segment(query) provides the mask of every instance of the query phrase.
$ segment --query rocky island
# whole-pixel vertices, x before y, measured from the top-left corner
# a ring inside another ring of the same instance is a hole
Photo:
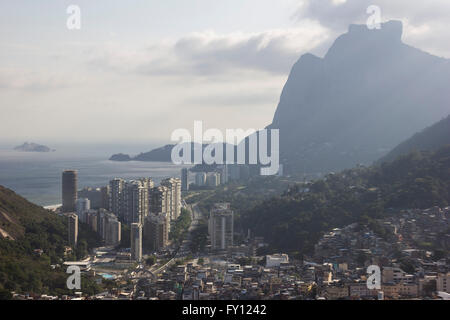
[[[145,153],[140,153],[139,155],[132,157],[126,154],[121,153],[112,155],[108,160],[115,161],[137,161],[160,162],[171,162],[171,152],[174,145],[169,144],[159,148],[157,148]]]
[[[47,146],[34,143],[30,143],[26,142],[25,143],[21,145],[14,148],[14,150],[18,151],[27,152],[54,152],[55,150],[48,147]]]

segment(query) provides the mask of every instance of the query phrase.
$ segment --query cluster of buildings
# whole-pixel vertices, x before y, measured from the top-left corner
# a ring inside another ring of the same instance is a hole
[[[68,217],[69,229],[69,241],[72,246],[76,246],[78,234],[78,221],[88,224],[93,231],[99,233],[107,246],[117,246],[121,240],[121,224],[124,223],[130,226],[131,234],[131,258],[138,261],[142,260],[142,251],[158,251],[166,247],[169,241],[168,237],[171,222],[175,221],[181,215],[181,180],[177,178],[169,178],[162,180],[159,186],[155,186],[151,178],[142,178],[128,181],[118,178],[111,180],[108,186],[100,188],[87,188],[77,191],[77,171],[67,170],[62,173],[62,196],[63,200],[62,213]]]
[[[386,218],[378,219],[367,225],[355,223],[341,228],[336,228],[322,236],[315,246],[313,256],[300,259],[292,259],[286,254],[258,256],[256,249],[265,245],[262,238],[249,238],[241,244],[235,244],[234,215],[229,203],[216,203],[210,210],[208,220],[208,230],[210,245],[208,253],[199,259],[181,260],[176,264],[162,269],[150,277],[141,277],[127,297],[141,299],[174,299],[197,300],[232,299],[347,299],[424,299],[440,298],[450,299],[450,258],[447,253],[450,248],[450,207],[444,208],[433,207],[425,210],[415,209],[395,213]],[[73,187],[67,189],[72,193],[62,197],[73,203],[73,207],[66,203],[63,207],[75,210],[67,214],[69,221],[69,240],[76,243],[78,219],[84,221],[103,236],[106,244],[121,240],[114,236],[123,221],[131,226],[131,260],[141,261],[143,251],[157,251],[167,246],[171,220],[176,219],[179,215],[181,189],[188,187],[188,170],[183,168],[181,181],[173,178],[162,181],[160,186],[155,187],[150,179],[128,181],[113,179],[107,188],[109,208],[92,210],[90,203],[73,197]],[[369,266],[380,267],[379,287],[368,287],[369,275],[367,271]],[[76,181],[76,175],[69,173],[65,181]],[[102,193],[101,189],[90,191]],[[65,183],[63,174],[63,192]]]
[[[207,187],[211,188],[234,181],[245,181],[251,178],[251,177],[260,175],[260,166],[256,165],[238,164],[223,164],[225,165],[220,165],[212,172],[204,172],[200,171],[195,173],[194,185],[197,187]],[[187,182],[188,180],[188,173],[187,168],[184,174],[182,171],[182,181],[184,176]],[[280,167],[278,174],[280,176],[284,175],[283,174],[282,164]],[[186,183],[187,188],[189,183]]]
[[[174,299],[197,300],[234,299],[274,299],[289,300],[293,299],[346,300],[417,299],[450,299],[450,262],[448,256],[436,257],[436,249],[420,247],[419,243],[432,243],[446,250],[450,248],[448,237],[450,208],[432,208],[425,210],[408,210],[384,219],[377,220],[378,225],[384,230],[375,232],[368,227],[356,224],[334,229],[322,237],[315,247],[314,256],[291,260],[287,254],[275,254],[262,257],[256,255],[255,249],[265,245],[262,238],[249,239],[241,245],[233,244],[230,237],[232,230],[232,212],[227,204],[217,204],[210,210],[209,229],[211,250],[201,263],[195,259],[168,269],[156,279],[148,279],[141,285],[141,299]],[[367,286],[371,276],[368,272],[368,267],[373,265],[380,267],[379,287]]]
[[[301,281],[297,273],[299,266],[289,261],[288,255],[284,254],[269,255],[260,260],[254,259],[246,264],[239,263],[242,256],[233,254],[233,257],[218,256],[207,258],[201,264],[196,261],[174,266],[167,270],[156,279],[148,279],[140,285],[139,289],[147,299],[174,300],[236,300],[295,299],[308,298],[313,291],[313,284]]]
[[[223,183],[221,174],[217,172],[212,172],[208,173],[204,172],[197,172],[195,175],[195,185],[199,187],[216,187]]]
[[[169,178],[161,181],[160,186],[155,186],[153,181],[149,178],[143,178],[135,180],[127,181],[123,179],[117,178],[110,181],[109,186],[109,210],[118,216],[121,220],[128,224],[135,223],[143,224],[145,219],[150,213],[155,214],[167,214],[168,218],[172,221],[177,219],[181,212],[181,180],[176,178]]]
[[[435,208],[408,210],[377,221],[380,230],[376,233],[366,227],[361,227],[357,224],[353,224],[341,229],[336,228],[332,232],[325,234],[315,246],[314,267],[328,270],[323,278],[315,274],[315,282],[318,286],[320,295],[329,299],[367,298],[386,298],[390,299],[409,298],[420,298],[432,296],[433,292],[450,293],[450,288],[447,284],[450,279],[450,262],[448,256],[437,256],[438,248],[443,248],[442,252],[446,252],[450,249],[449,220],[450,208]],[[368,290],[366,283],[366,270],[369,265],[378,265],[382,271],[381,286],[378,290]]]

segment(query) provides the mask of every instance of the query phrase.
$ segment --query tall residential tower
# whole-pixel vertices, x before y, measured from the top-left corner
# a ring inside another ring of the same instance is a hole
[[[65,170],[62,174],[62,211],[66,213],[69,212],[76,212],[77,190],[77,170]]]
[[[233,246],[234,229],[233,212],[230,208],[230,203],[216,203],[210,212],[209,223],[208,229],[211,241],[211,246],[213,250],[225,250],[229,247]]]

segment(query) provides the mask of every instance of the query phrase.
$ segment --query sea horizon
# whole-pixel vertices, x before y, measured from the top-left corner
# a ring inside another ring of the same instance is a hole
[[[150,177],[158,184],[164,178],[181,176],[181,168],[190,166],[175,165],[169,162],[142,162],[138,161],[118,162],[108,160],[112,150],[99,152],[82,152],[68,149],[60,151],[58,149],[54,152],[22,152],[4,148],[0,148],[0,185],[10,189],[31,202],[44,207],[57,205],[61,203],[61,175],[64,170],[69,169],[78,170],[78,190],[87,187],[97,187],[106,186],[112,178],[134,179],[142,177]]]

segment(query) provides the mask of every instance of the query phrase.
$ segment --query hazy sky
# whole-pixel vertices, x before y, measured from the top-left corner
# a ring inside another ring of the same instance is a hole
[[[349,23],[364,23],[367,19],[366,8],[373,3],[382,9],[382,20],[397,19],[404,21],[405,30],[403,39],[407,43],[437,55],[450,58],[450,1],[446,0],[235,0],[77,0],[66,1],[42,0],[1,0],[0,6],[0,143],[31,141],[47,144],[66,142],[71,143],[142,143],[169,142],[171,132],[178,127],[192,129],[194,120],[203,120],[205,128],[263,128],[271,122],[283,86],[293,63],[305,52],[323,55],[337,35],[346,31]],[[73,3],[81,8],[81,30],[70,30],[66,27],[67,7]]]

